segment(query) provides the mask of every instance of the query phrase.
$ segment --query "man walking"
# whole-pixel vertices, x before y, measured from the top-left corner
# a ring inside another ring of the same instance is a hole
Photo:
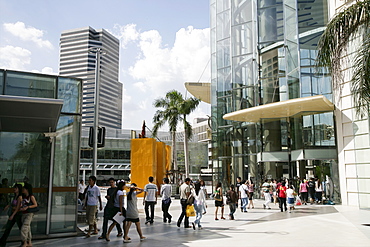
[[[172,216],[170,215],[168,211],[171,204],[171,201],[172,187],[169,183],[169,179],[168,178],[164,178],[163,180],[164,184],[162,185],[160,193],[162,197],[162,204],[163,218],[163,222],[166,223],[168,219],[168,223],[171,223]]]
[[[104,209],[104,217],[103,224],[102,228],[103,228],[101,236],[97,239],[105,239],[106,237],[108,225],[108,221],[113,219],[112,218],[116,215],[112,215],[114,214],[114,195],[117,189],[114,178],[110,177],[112,178],[109,178],[108,182],[111,187],[107,189],[107,195],[104,197],[107,199],[107,203]],[[118,235],[116,236],[122,236],[122,229],[120,225],[121,224],[116,224],[117,232],[118,230]]]
[[[158,190],[156,185],[153,183],[154,179],[151,175],[148,180],[149,180],[149,183],[145,185],[144,190],[144,202],[145,208],[146,220],[145,224],[149,224],[147,223],[153,224],[154,220],[154,209],[155,205],[157,202],[157,194]],[[150,215],[149,212],[149,206],[150,208]]]
[[[246,180],[243,180],[242,183],[239,188],[239,197],[241,200],[241,212],[247,212],[246,208],[248,204],[248,187],[246,183]]]
[[[88,181],[89,185],[87,188],[87,191],[85,200],[84,207],[86,210],[86,217],[89,227],[86,237],[86,238],[90,237],[90,232],[94,229],[93,233],[91,233],[95,235],[98,234],[96,218],[97,208],[98,202],[100,205],[99,210],[102,210],[102,205],[100,189],[96,185],[96,177],[94,176],[90,176]]]
[[[189,226],[189,217],[186,216],[186,214],[187,200],[191,192],[190,184],[191,180],[190,178],[186,178],[184,183],[180,186],[180,204],[181,202],[182,211],[180,216],[177,222],[177,226],[180,227],[183,219],[185,216],[184,227],[187,228],[191,228],[193,227]]]

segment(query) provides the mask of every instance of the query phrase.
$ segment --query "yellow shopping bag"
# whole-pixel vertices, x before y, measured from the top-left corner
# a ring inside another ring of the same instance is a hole
[[[195,210],[193,205],[187,205],[186,212],[186,216],[189,217],[197,215],[195,214]]]

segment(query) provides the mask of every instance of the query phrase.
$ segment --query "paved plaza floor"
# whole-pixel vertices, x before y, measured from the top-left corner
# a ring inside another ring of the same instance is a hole
[[[122,237],[116,237],[117,233],[115,228],[110,237],[111,241],[99,240],[97,235],[86,239],[81,233],[77,236],[38,240],[33,240],[33,246],[58,246],[87,246],[91,247],[98,246],[125,246],[130,247],[134,246],[151,247],[182,246],[199,246],[203,247],[210,246],[255,246],[262,247],[267,246],[271,247],[280,246],[321,246],[348,246],[352,247],[363,246],[370,247],[370,210],[360,210],[355,207],[336,205],[306,205],[298,206],[292,213],[280,212],[278,205],[271,204],[272,210],[263,210],[262,200],[255,200],[255,209],[249,209],[247,213],[243,213],[238,209],[235,216],[235,220],[228,220],[229,208],[225,205],[225,220],[214,221],[214,201],[207,200],[208,205],[207,212],[201,220],[202,230],[185,229],[182,224],[180,228],[176,226],[177,219],[181,212],[179,200],[174,200],[169,211],[174,216],[171,223],[163,223],[160,205],[156,206],[155,221],[153,225],[144,225],[145,218],[142,205],[139,200],[139,204],[142,232],[147,239],[141,242],[134,226],[131,226],[129,235],[132,239],[132,243],[123,243]],[[19,242],[13,242],[6,245],[11,247],[19,246]],[[79,228],[83,230],[87,228],[85,224],[78,224]],[[102,218],[100,212],[99,229],[102,223]],[[194,221],[194,217],[190,217],[190,221]]]

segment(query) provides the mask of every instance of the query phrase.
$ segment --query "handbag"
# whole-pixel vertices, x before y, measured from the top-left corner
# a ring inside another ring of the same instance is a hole
[[[223,199],[220,194],[218,190],[217,192],[216,190],[214,198],[216,201],[222,201]]]
[[[33,208],[28,208],[26,211],[29,213],[35,213],[39,211],[39,208],[37,207]]]
[[[188,205],[192,205],[193,204],[195,199],[192,194],[191,192],[189,196],[187,199],[187,203]]]
[[[39,211],[39,210],[38,206],[33,208],[29,208],[25,211],[28,213],[35,213]],[[31,202],[27,205],[30,206],[34,204],[30,201]]]
[[[186,217],[191,217],[196,215],[195,212],[194,206],[192,205],[187,205],[186,210]]]

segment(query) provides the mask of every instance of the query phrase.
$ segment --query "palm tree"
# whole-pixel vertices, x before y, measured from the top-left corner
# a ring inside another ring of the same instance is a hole
[[[172,137],[172,167],[174,174],[174,179],[177,184],[177,164],[176,141],[176,136],[177,126],[181,116],[180,105],[183,100],[182,94],[177,91],[174,90],[167,92],[165,97],[154,100],[153,106],[157,108],[162,108],[155,112],[153,119],[154,124],[153,131],[153,137],[157,136],[157,133],[160,128],[165,125],[166,121],[168,123]]]
[[[185,100],[181,103],[180,107],[180,111],[182,115],[182,119],[184,126],[184,143],[185,163],[185,171],[186,177],[189,177],[189,159],[188,142],[192,135],[192,127],[190,123],[186,120],[187,115],[188,115],[196,109],[200,102],[200,100],[196,98],[191,97],[191,98]]]
[[[335,16],[329,23],[318,44],[318,56],[315,64],[319,67],[327,67],[332,76],[334,87],[342,81],[341,66],[342,57],[348,46],[352,38],[359,36],[363,38],[362,43],[357,50],[352,68],[353,68],[353,76],[351,80],[351,89],[353,96],[355,109],[357,114],[362,117],[368,113],[368,108],[370,101],[370,52],[369,54],[370,46],[370,0],[366,0],[357,2]]]
[[[190,124],[186,120],[186,116],[196,109],[200,101],[194,98],[184,99],[182,94],[176,90],[172,90],[167,92],[165,97],[163,98],[156,99],[153,104],[155,108],[162,108],[157,110],[153,118],[154,125],[153,130],[153,136],[156,136],[159,129],[167,122],[169,126],[172,137],[172,158],[174,174],[174,178],[177,183],[177,169],[178,171],[177,162],[176,137],[177,126],[180,121],[184,122],[185,136],[184,140],[185,164],[186,175],[188,178],[188,157],[187,144],[188,138],[190,138],[192,134],[192,129]]]

